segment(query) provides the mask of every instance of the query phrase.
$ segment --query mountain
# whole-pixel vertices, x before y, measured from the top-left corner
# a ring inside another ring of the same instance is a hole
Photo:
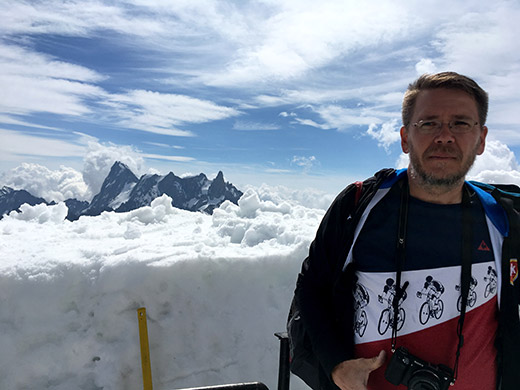
[[[66,217],[66,219],[70,220],[71,221],[77,220],[83,211],[89,206],[89,202],[85,201],[80,201],[76,199],[72,198],[73,199],[69,199],[65,200],[65,203],[68,209],[68,213]]]
[[[111,168],[110,172],[103,182],[100,192],[95,196],[89,206],[82,211],[80,215],[96,216],[100,214],[104,211],[113,211],[123,203],[127,198],[130,192],[139,180],[127,166],[120,162],[115,162]]]
[[[115,210],[119,212],[123,212],[133,210],[150,204],[152,200],[161,195],[157,188],[157,184],[162,177],[154,173],[153,175],[143,175],[129,193],[126,201],[122,202]]]
[[[77,220],[81,216],[94,216],[99,215],[104,211],[124,212],[150,205],[154,199],[165,194],[171,197],[173,206],[181,209],[204,212],[210,214],[226,200],[237,204],[243,193],[230,183],[224,181],[224,174],[220,170],[214,180],[210,180],[202,173],[196,176],[180,178],[171,172],[164,176],[153,174],[143,175],[138,179],[132,171],[125,164],[115,161],[103,183],[99,193],[89,202],[68,198],[65,202],[69,210],[66,218],[71,221]],[[16,190],[4,186],[0,191],[0,216],[18,209],[24,202],[33,205],[40,203],[51,204],[47,202],[42,198],[35,197],[25,190]]]
[[[36,197],[31,194],[25,190],[15,190],[12,188],[5,186],[0,190],[0,220],[2,216],[14,210],[19,211],[19,207],[26,202],[32,206],[42,203],[49,204],[42,198]]]
[[[201,211],[211,214],[215,208],[221,205],[226,199],[236,204],[243,193],[230,183],[224,182],[223,172],[219,172],[214,180],[210,180],[202,173],[197,176],[183,178],[176,176],[171,172],[165,176],[153,175],[146,175],[141,177],[130,193],[128,200],[115,210],[119,212],[127,211],[149,205],[153,199],[165,194],[172,198],[172,206],[191,211]]]

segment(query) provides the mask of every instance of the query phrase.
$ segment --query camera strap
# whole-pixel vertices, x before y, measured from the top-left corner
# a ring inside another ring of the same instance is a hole
[[[463,328],[470,286],[471,276],[472,229],[471,204],[469,190],[465,184],[462,192],[462,216],[461,271],[461,311],[457,327],[458,342],[454,367],[453,385],[458,375],[458,366],[461,349],[464,343]],[[401,287],[401,276],[405,261],[406,253],[406,234],[408,213],[409,195],[408,180],[405,179],[402,186],[400,205],[397,243],[396,258],[397,262],[396,277],[396,291],[392,302],[393,312],[392,335],[392,352],[395,352],[396,348],[398,325],[399,304],[409,284],[407,280]]]
[[[395,352],[396,348],[396,343],[398,323],[399,303],[404,294],[409,282],[407,282],[401,287],[401,276],[405,261],[406,254],[405,253],[405,244],[408,213],[409,195],[408,180],[405,179],[402,186],[401,194],[398,231],[396,257],[397,259],[396,282],[395,293],[392,304],[393,310],[392,335],[392,352]]]
[[[458,372],[458,366],[461,349],[464,343],[463,328],[471,279],[471,267],[472,263],[471,258],[473,238],[470,195],[467,186],[464,186],[462,200],[462,252],[461,287],[461,312],[459,318],[457,329],[457,333],[459,340],[456,353],[456,358],[454,368],[454,383],[457,378]]]

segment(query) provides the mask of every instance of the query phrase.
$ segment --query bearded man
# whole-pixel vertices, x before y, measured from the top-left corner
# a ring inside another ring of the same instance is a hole
[[[409,168],[404,170],[384,169],[362,183],[352,184],[339,194],[324,217],[298,279],[294,298],[321,371],[320,388],[345,390],[430,389],[480,390],[517,389],[520,383],[520,323],[518,309],[520,289],[516,276],[510,275],[510,265],[520,257],[519,232],[520,220],[514,204],[519,196],[489,185],[464,180],[477,155],[484,153],[488,129],[485,125],[488,107],[488,95],[473,79],[453,72],[443,73],[422,76],[409,86],[404,97],[402,110],[401,147],[410,157]],[[362,285],[371,297],[365,307],[367,327],[361,335],[353,329],[356,308],[352,303],[352,279]],[[406,291],[420,291],[428,275],[441,282],[446,290],[435,307],[413,292],[403,301]],[[376,298],[389,277],[396,281],[396,296],[391,304],[381,304]],[[486,278],[490,268],[497,273],[499,287],[491,294],[485,294]],[[469,289],[472,278],[482,282]],[[508,190],[520,191],[519,187],[507,186]]]

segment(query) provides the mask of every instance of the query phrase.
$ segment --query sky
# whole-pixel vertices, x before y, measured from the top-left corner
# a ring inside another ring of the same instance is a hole
[[[66,390],[143,390],[137,314],[137,308],[146,307],[153,389],[166,390],[235,383],[261,381],[273,390],[277,388],[279,353],[279,342],[273,334],[284,330],[297,275],[324,210],[303,205],[319,203],[319,195],[302,200],[298,191],[283,193],[266,185],[254,190],[247,190],[237,206],[227,201],[211,215],[175,209],[166,195],[154,200],[151,205],[125,213],[106,212],[96,217],[83,216],[74,223],[64,219],[68,210],[63,202],[53,205],[21,206],[21,213],[14,212],[0,220],[0,334],[0,389]],[[299,379],[291,377],[291,390],[309,389]]]
[[[375,1],[371,2],[290,0],[238,1],[187,0],[71,1],[2,1],[0,7],[3,18],[0,32],[0,184],[22,188],[32,185],[58,202],[69,196],[89,200],[96,194],[111,164],[117,159],[127,163],[137,175],[152,172],[188,175],[202,172],[212,177],[221,169],[226,179],[241,188],[247,185],[282,185],[301,190],[312,188],[335,194],[353,180],[363,179],[383,167],[407,166],[399,144],[400,106],[405,87],[421,74],[452,70],[473,77],[490,95],[488,148],[480,165],[505,172],[503,178],[517,180],[520,133],[515,129],[520,121],[520,41],[520,4],[516,1]]]

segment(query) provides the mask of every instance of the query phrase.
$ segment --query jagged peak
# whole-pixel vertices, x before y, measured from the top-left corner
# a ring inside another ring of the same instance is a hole
[[[127,165],[117,160],[112,166],[109,173],[105,179],[103,183],[102,187],[104,187],[108,184],[113,182],[118,177],[124,175],[127,181],[129,178],[131,181],[136,182],[139,180],[137,177],[130,169]]]
[[[132,172],[129,167],[125,164],[119,161],[115,161],[110,170],[110,174],[111,174],[123,171],[127,171]]]
[[[222,171],[219,171],[217,175],[214,180],[223,181],[224,181],[224,176]]]
[[[146,173],[148,174],[143,174],[139,179],[139,181],[143,181],[153,179],[161,178],[162,176],[158,175],[160,174],[152,173]]]
[[[3,186],[0,190],[0,194],[6,194],[11,193],[15,191],[13,188],[7,186]]]

